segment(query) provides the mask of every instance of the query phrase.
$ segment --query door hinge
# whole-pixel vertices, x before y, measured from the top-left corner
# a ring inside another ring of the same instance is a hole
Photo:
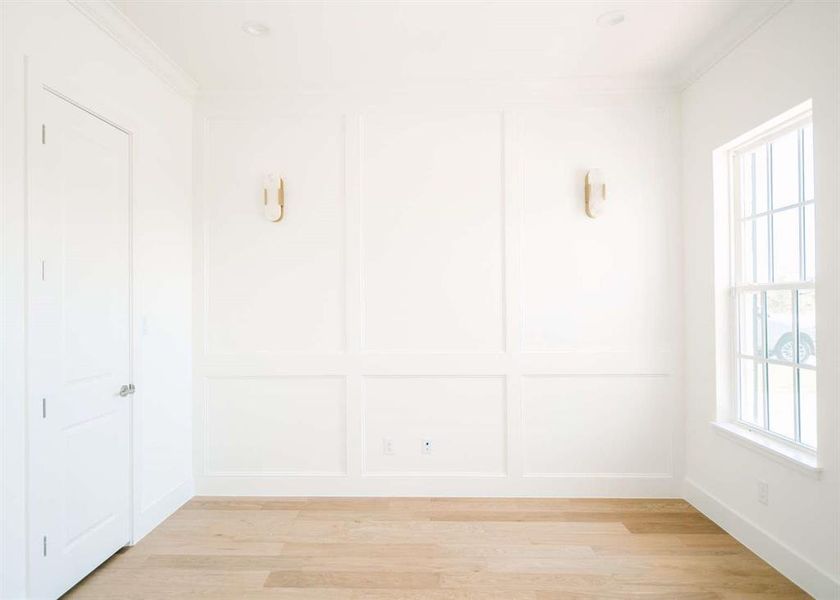
[[[43,536],[43,556],[47,557],[47,536]]]
[[[42,124],[42,128],[41,133],[42,133],[41,138],[42,144],[45,144],[46,142],[46,128],[45,124]]]
[[[42,398],[42,417],[44,420],[47,416],[46,399],[46,398]]]

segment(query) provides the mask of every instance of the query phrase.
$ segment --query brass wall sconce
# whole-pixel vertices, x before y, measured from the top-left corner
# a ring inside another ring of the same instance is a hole
[[[266,178],[263,194],[264,207],[264,215],[269,204],[269,200],[270,190],[276,189],[277,214],[272,216],[265,215],[268,220],[272,222],[279,222],[284,218],[285,212],[284,183],[283,178],[270,173]],[[275,205],[272,201],[272,207]]]
[[[588,217],[595,218],[599,216],[603,211],[606,200],[606,186],[603,175],[600,169],[593,169],[588,171],[585,177],[585,211]]]

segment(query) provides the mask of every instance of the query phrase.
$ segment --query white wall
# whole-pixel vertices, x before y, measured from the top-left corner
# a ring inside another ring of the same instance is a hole
[[[135,483],[135,537],[141,537],[192,494],[190,377],[191,283],[191,164],[192,104],[153,74],[142,63],[67,2],[5,2],[0,5],[2,20],[2,263],[2,410],[0,416],[2,539],[0,546],[0,597],[22,598],[25,582],[25,459],[24,283],[25,212],[24,164],[25,58],[48,79],[48,84],[133,132],[135,309],[134,336],[137,434],[133,444],[138,467]]]
[[[685,244],[686,368],[686,496],[805,589],[820,598],[840,597],[840,515],[838,443],[838,313],[840,306],[838,291],[838,190],[838,125],[840,54],[840,6],[836,3],[796,2],[787,7],[683,93],[683,207]],[[715,416],[716,397],[715,336],[715,307],[726,290],[714,286],[729,276],[715,271],[714,210],[712,183],[712,150],[809,98],[813,99],[817,202],[818,304],[817,327],[820,332],[819,387],[819,459],[825,471],[819,480],[715,433],[709,424]],[[759,479],[769,484],[769,506],[758,504],[757,487]]]
[[[838,231],[838,13],[837,4],[797,2],[787,7],[682,95],[682,146],[679,99],[671,92],[618,90],[606,82],[569,81],[515,86],[480,84],[410,90],[348,89],[326,94],[205,93],[195,119],[195,211],[190,224],[192,106],[67,3],[2,3],[3,67],[2,421],[0,595],[19,597],[24,580],[24,254],[24,55],[60,74],[54,86],[135,132],[136,359],[139,417],[138,535],[142,535],[191,493],[190,432],[194,417],[194,471],[199,494],[381,494],[687,496],[805,588],[827,598],[836,590],[838,507]],[[715,434],[715,281],[711,158],[713,149],[809,97],[814,100],[819,208],[820,382],[820,480],[815,480]],[[286,179],[287,219],[276,225],[261,219],[261,182],[265,171],[279,171]],[[582,176],[592,166],[605,169],[609,211],[595,222],[583,216]],[[756,504],[756,480],[770,483],[770,506]],[[191,312],[195,317],[193,382],[189,382]],[[423,439],[432,440],[432,454],[421,453]],[[187,401],[193,383],[193,418]]]
[[[451,86],[418,90],[346,89],[327,94],[203,93],[197,107],[195,241],[195,449],[198,494],[403,494],[667,496],[677,494],[681,460],[680,311],[679,117],[676,94],[606,89],[578,81],[537,86]],[[582,191],[585,170],[601,166],[607,177],[610,210],[598,221],[584,216]],[[286,179],[286,219],[277,225],[262,218],[262,174],[276,170]],[[421,453],[423,439],[432,440],[432,454]],[[383,453],[384,439],[392,440],[393,454]]]

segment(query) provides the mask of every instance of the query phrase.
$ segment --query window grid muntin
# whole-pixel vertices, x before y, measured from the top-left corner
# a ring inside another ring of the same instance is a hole
[[[799,380],[799,368],[794,365],[793,373],[794,422],[795,441],[801,443],[802,438],[801,431],[801,402]],[[798,365],[801,361],[799,326],[799,291],[792,291],[793,327],[793,331],[794,341],[793,345],[795,364]]]
[[[800,280],[804,282],[807,278],[806,267],[806,250],[807,243],[805,237],[806,234],[805,229],[805,173],[804,140],[805,131],[803,127],[798,130],[798,166],[797,170],[799,177],[799,201],[798,205],[799,215],[799,238]],[[799,338],[797,331],[797,343]]]
[[[773,146],[772,140],[767,142],[766,149],[766,167],[767,189],[767,205],[770,212],[767,219],[767,229],[768,227],[767,242],[768,272],[767,281],[775,283],[774,228],[774,218],[773,209],[775,208],[774,199],[774,191],[772,167],[773,165]],[[780,134],[780,138],[784,134]]]
[[[738,421],[750,428],[755,428],[756,424],[744,421],[743,408],[743,387],[742,360],[749,360],[753,362],[754,375],[760,371],[763,382],[762,433],[789,443],[813,449],[802,442],[800,375],[802,369],[816,371],[816,366],[801,363],[799,311],[799,291],[814,289],[814,282],[808,280],[806,253],[809,241],[806,237],[806,206],[815,205],[815,199],[805,201],[804,145],[805,128],[809,126],[811,118],[809,114],[794,123],[765,135],[734,151],[735,159],[733,164],[739,175],[734,181],[734,212],[738,225],[734,228],[735,248],[733,299],[737,326],[735,347],[737,383],[736,413]],[[798,200],[796,204],[775,208],[773,200],[772,143],[794,130],[797,131],[797,156]],[[796,209],[798,219],[799,281],[777,281],[775,270],[774,215]],[[793,439],[770,430],[769,364],[789,367],[793,373],[794,435]],[[770,357],[770,341],[768,329],[767,290],[788,290],[791,295],[793,349],[792,362]],[[741,309],[742,295],[757,292],[761,296],[763,339],[760,357],[743,353],[741,345],[743,327]],[[767,210],[757,214],[756,151],[765,147]],[[767,229],[767,283],[758,283],[758,246],[757,225],[760,217],[766,217]],[[743,228],[752,222],[750,283],[744,283]],[[744,159],[747,155],[749,159],[751,213],[745,216],[742,205]]]
[[[776,214],[795,210],[809,206],[815,205],[815,200],[811,200],[803,200],[803,202],[789,205],[771,210],[769,210],[759,213],[738,217],[743,222],[747,222],[752,220],[756,220],[762,217],[766,217],[772,214]]]

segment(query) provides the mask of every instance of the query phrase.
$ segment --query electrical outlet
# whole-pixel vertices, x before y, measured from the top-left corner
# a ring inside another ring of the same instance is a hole
[[[427,455],[432,453],[432,441],[429,439],[424,439],[422,442],[422,453]]]
[[[758,481],[758,501],[760,504],[767,505],[769,504],[769,486],[767,482],[763,481]]]
[[[394,455],[394,444],[392,439],[388,438],[383,438],[382,443],[382,449],[383,455]]]

